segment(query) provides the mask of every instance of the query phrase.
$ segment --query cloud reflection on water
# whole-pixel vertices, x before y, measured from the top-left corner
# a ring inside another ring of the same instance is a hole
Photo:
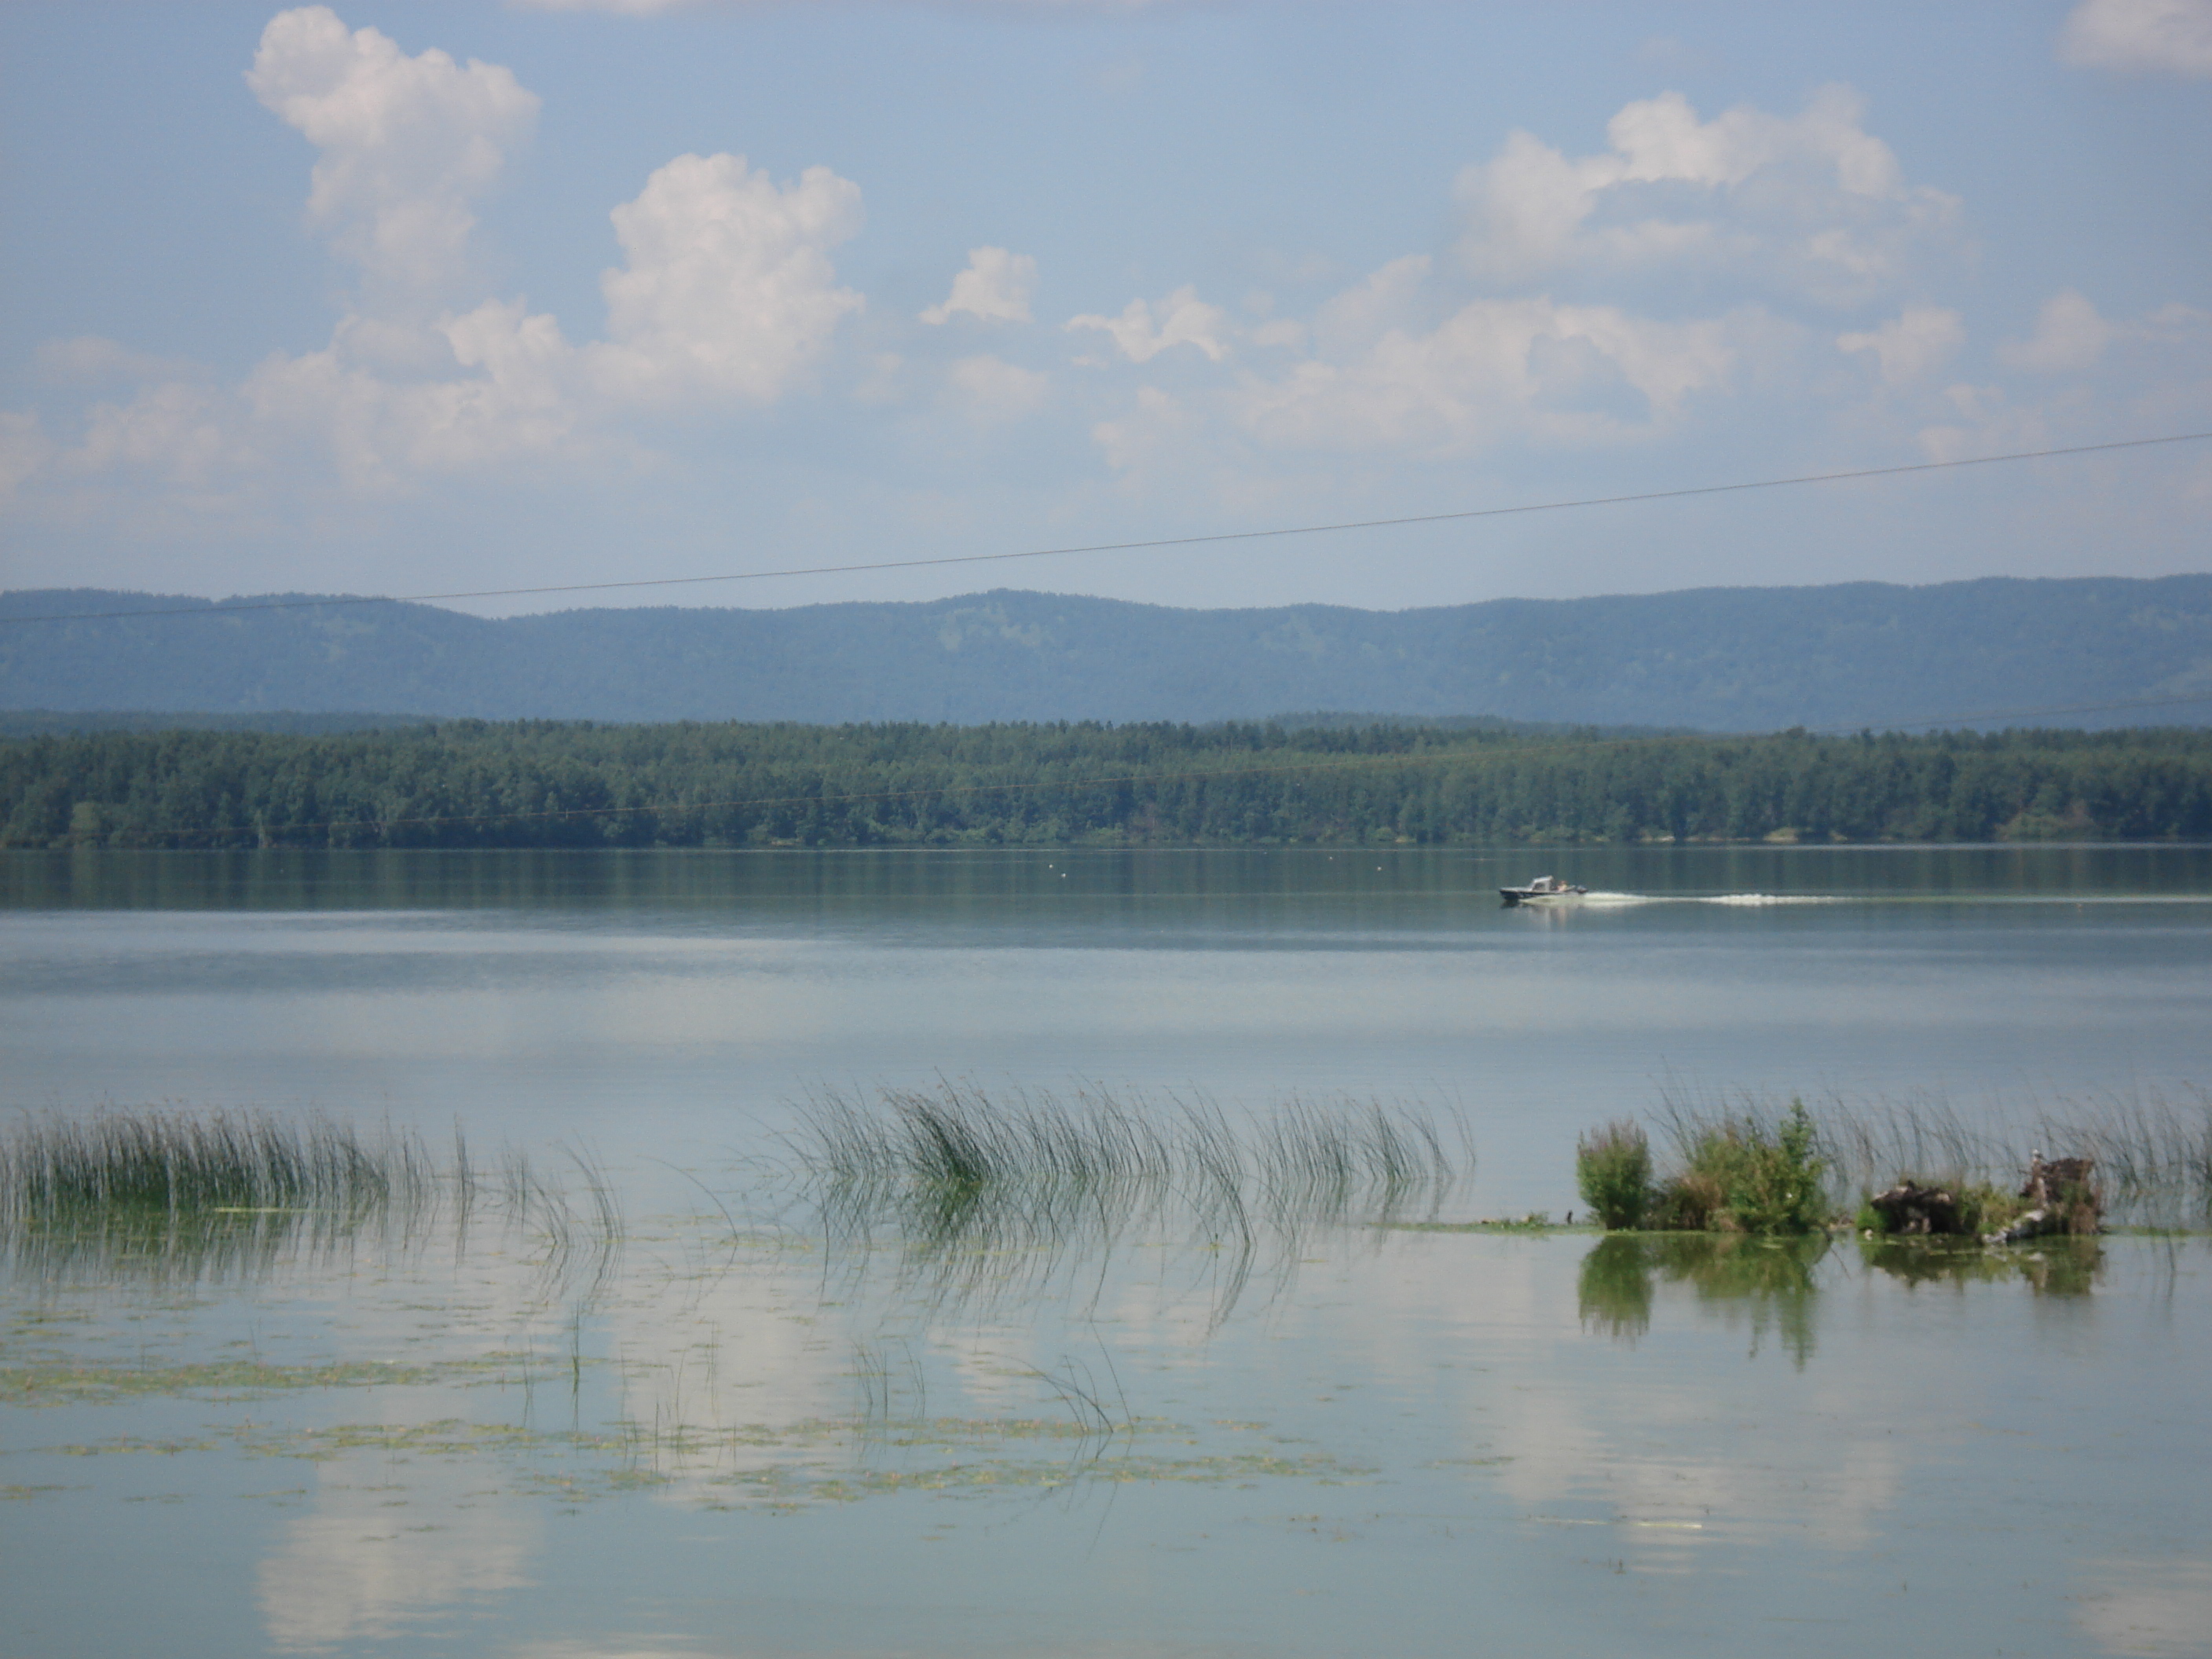
[[[529,1588],[544,1528],[543,1510],[533,1502],[483,1491],[485,1472],[478,1467],[410,1465],[403,1480],[376,1454],[356,1454],[319,1467],[313,1513],[289,1520],[257,1570],[258,1601],[271,1647],[286,1653],[323,1651],[343,1644],[398,1638],[425,1620]]]

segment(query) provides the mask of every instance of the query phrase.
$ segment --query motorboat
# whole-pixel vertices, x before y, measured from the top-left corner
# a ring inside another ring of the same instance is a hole
[[[1563,882],[1549,874],[1536,877],[1524,887],[1502,887],[1498,890],[1504,904],[1509,907],[1526,903],[1565,901],[1586,896],[1588,890],[1584,887]]]

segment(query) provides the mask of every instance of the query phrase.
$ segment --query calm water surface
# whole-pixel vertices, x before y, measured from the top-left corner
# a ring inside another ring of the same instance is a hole
[[[1418,1101],[1463,1114],[1481,1161],[1444,1219],[1569,1206],[1575,1133],[1677,1094],[1742,1090],[1933,1101],[1991,1122],[2069,1103],[2180,1099],[2212,1078],[2212,850],[2062,848],[1518,852],[0,856],[0,1106],[69,1115],[147,1101],[384,1119],[526,1149],[544,1171],[580,1146],[611,1171],[627,1218],[619,1243],[495,1200],[325,1237],[282,1218],[253,1220],[220,1249],[155,1256],[16,1239],[0,1285],[0,1653],[609,1655],[1594,1653],[2212,1653],[2212,1278],[2205,1240],[2118,1237],[1996,1259],[1817,1241],[1803,1248],[1342,1225],[1262,1236],[1250,1258],[1168,1218],[1114,1241],[958,1252],[830,1233],[760,1162],[809,1089],[952,1079],[1210,1097],[1233,1110],[1304,1091]],[[1601,895],[1570,913],[1500,910],[1493,890],[1547,868]]]

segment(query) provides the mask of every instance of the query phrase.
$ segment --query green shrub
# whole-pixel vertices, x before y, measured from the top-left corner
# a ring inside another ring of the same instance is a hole
[[[1632,1121],[1624,1120],[1607,1124],[1577,1139],[1577,1173],[1580,1194],[1605,1229],[1625,1230],[1642,1227],[1652,1200],[1652,1162],[1648,1139],[1643,1129]]]
[[[1657,1187],[1649,1216],[1652,1227],[1670,1231],[1703,1231],[1711,1229],[1725,1211],[1728,1194],[1723,1183],[1708,1171],[1689,1170],[1669,1176]]]
[[[1748,1114],[1698,1125],[1686,1140],[1686,1168],[1661,1186],[1656,1208],[1662,1225],[1690,1230],[1721,1227],[1759,1235],[1804,1234],[1824,1224],[1827,1208],[1822,1184],[1827,1164],[1819,1152],[1816,1127],[1801,1101],[1793,1101],[1788,1112],[1772,1124]]]

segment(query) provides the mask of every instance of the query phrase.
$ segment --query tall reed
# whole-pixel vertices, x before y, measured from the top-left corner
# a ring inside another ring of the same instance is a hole
[[[460,1250],[480,1203],[496,1210],[502,1232],[533,1241],[550,1279],[573,1280],[580,1268],[600,1284],[623,1233],[613,1185],[597,1165],[572,1153],[586,1194],[580,1210],[566,1182],[542,1178],[518,1150],[501,1151],[497,1188],[487,1192],[457,1130],[451,1159],[441,1160],[417,1133],[388,1127],[371,1136],[323,1118],[294,1120],[262,1113],[109,1109],[83,1117],[25,1115],[0,1133],[0,1252],[15,1268],[45,1275],[130,1271],[167,1276],[230,1277],[272,1272],[283,1263],[377,1238],[388,1247],[411,1248],[447,1231]]]
[[[55,1221],[96,1213],[152,1212],[169,1215],[253,1210],[357,1213],[422,1195],[433,1180],[431,1161],[417,1137],[392,1132],[379,1142],[365,1142],[349,1127],[318,1119],[297,1124],[260,1114],[109,1110],[87,1118],[31,1120],[0,1141],[0,1218]]]
[[[1024,1088],[994,1094],[973,1083],[942,1081],[933,1089],[883,1088],[868,1097],[831,1091],[808,1097],[789,1143],[801,1168],[837,1207],[896,1209],[911,1218],[950,1218],[983,1210],[998,1223],[1019,1218],[1030,1230],[1049,1231],[1087,1209],[1138,1213],[1163,1198],[1239,1226],[1249,1212],[1342,1214],[1394,1209],[1415,1195],[1441,1194],[1473,1170],[1462,1128],[1454,1146],[1432,1118],[1418,1109],[1380,1102],[1291,1097],[1243,1131],[1211,1101],[1127,1097],[1087,1087],[1066,1097]]]
[[[866,1245],[880,1225],[896,1233],[908,1269],[939,1298],[998,1300],[1036,1291],[1056,1273],[1077,1273],[1131,1239],[1180,1234],[1204,1246],[1191,1260],[1211,1285],[1217,1316],[1226,1316],[1266,1258],[1295,1261],[1304,1228],[1346,1219],[1385,1220],[1421,1206],[1430,1213],[1474,1167],[1462,1124],[1448,1132],[1420,1109],[1370,1101],[1291,1097],[1262,1118],[1241,1125],[1210,1100],[1124,1096],[1091,1087],[1066,1095],[941,1081],[933,1088],[817,1093],[805,1102],[787,1146],[812,1190],[834,1242]]]

